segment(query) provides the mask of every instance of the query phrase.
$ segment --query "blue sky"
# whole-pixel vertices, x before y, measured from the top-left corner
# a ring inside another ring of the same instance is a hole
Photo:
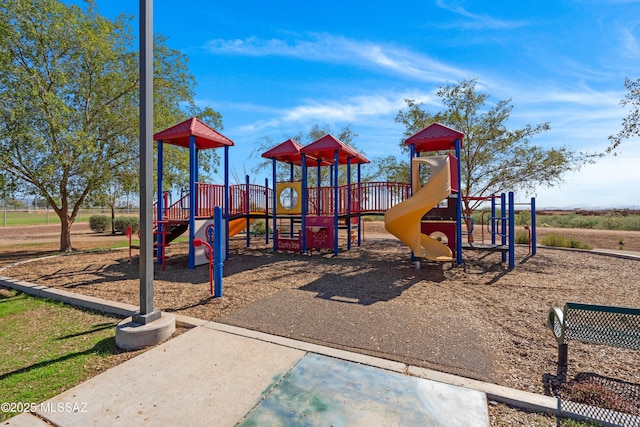
[[[230,151],[232,169],[241,177],[260,160],[247,155],[264,136],[278,143],[299,132],[308,132],[313,124],[328,124],[336,133],[348,123],[358,135],[353,144],[370,158],[391,154],[402,155],[398,146],[404,128],[393,120],[407,98],[419,100],[433,113],[442,108],[433,93],[440,86],[477,77],[477,88],[490,94],[493,102],[511,98],[514,108],[508,127],[513,128],[550,121],[551,130],[532,139],[534,144],[546,147],[565,145],[578,150],[603,151],[608,145],[608,136],[617,133],[628,111],[619,105],[625,95],[624,78],[640,78],[640,1],[567,0],[503,1],[398,0],[394,1],[241,1],[155,0],[154,5],[154,30],[168,36],[168,45],[189,55],[191,71],[197,79],[196,100],[199,106],[210,106],[223,115],[224,133],[237,144]],[[538,207],[589,207],[640,206],[639,164],[640,142],[638,138],[624,142],[617,157],[608,157],[575,173],[565,175],[566,184],[550,189],[537,189]],[[123,12],[137,17],[139,1],[96,0],[100,13],[111,18]],[[251,176],[253,182],[264,183],[264,176]],[[532,195],[518,194],[517,199],[526,200]]]

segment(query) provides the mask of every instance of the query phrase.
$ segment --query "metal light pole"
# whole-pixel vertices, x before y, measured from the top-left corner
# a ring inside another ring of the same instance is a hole
[[[137,324],[147,324],[161,318],[160,310],[154,310],[153,299],[153,278],[154,272],[153,267],[153,175],[152,171],[153,151],[153,13],[153,0],[140,0],[140,28],[139,32],[140,48],[140,135],[139,143],[140,147],[140,273],[140,312],[131,319]]]

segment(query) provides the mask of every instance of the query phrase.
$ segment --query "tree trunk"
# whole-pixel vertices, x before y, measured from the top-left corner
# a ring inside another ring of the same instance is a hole
[[[114,235],[116,234],[115,225],[115,203],[114,203],[110,205],[111,211],[111,234]]]
[[[74,250],[71,244],[71,226],[73,222],[67,215],[62,215],[60,219],[61,221],[60,249],[60,252],[70,252]]]

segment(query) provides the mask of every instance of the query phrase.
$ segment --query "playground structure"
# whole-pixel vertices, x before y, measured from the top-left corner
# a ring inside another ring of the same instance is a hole
[[[435,261],[454,261],[463,264],[462,254],[464,249],[501,251],[504,263],[508,253],[509,267],[514,267],[514,210],[513,193],[501,196],[500,217],[496,213],[496,195],[486,199],[492,203],[492,213],[486,224],[491,237],[491,245],[472,243],[473,221],[462,216],[462,199],[460,193],[460,153],[464,135],[445,126],[435,123],[407,139],[411,155],[411,183],[361,181],[361,166],[370,162],[364,155],[331,135],[326,135],[304,147],[290,139],[267,151],[261,155],[273,162],[272,189],[267,178],[264,186],[249,183],[248,176],[244,184],[229,185],[229,149],[235,143],[194,117],[154,135],[158,145],[158,189],[154,219],[157,262],[164,263],[166,248],[176,238],[188,230],[189,242],[189,268],[210,262],[211,252],[224,252],[224,259],[229,259],[229,237],[249,228],[252,220],[262,217],[266,225],[266,243],[269,244],[269,219],[273,232],[273,251],[291,251],[305,253],[318,249],[333,249],[334,255],[339,253],[339,229],[346,229],[348,251],[355,242],[359,247],[362,242],[362,215],[385,215],[385,227],[411,249],[414,257]],[[163,191],[163,147],[165,143],[188,148],[190,153],[189,191],[172,204],[168,192]],[[198,150],[223,148],[224,184],[211,184],[198,181]],[[289,180],[278,182],[276,169],[278,161],[289,165]],[[421,166],[430,166],[430,177],[423,187],[419,182]],[[222,226],[214,227],[213,214],[216,207],[221,210]],[[535,243],[535,204],[532,198],[532,234]],[[463,222],[467,225],[465,233],[470,243],[463,246]],[[222,234],[220,248],[213,245],[216,234]],[[424,152],[447,154],[420,157]],[[308,178],[313,167],[316,171],[315,180]],[[294,181],[296,167],[300,168],[299,179]],[[328,178],[322,175],[323,168],[329,168]],[[246,232],[248,247],[251,233]],[[353,166],[357,169],[353,183]],[[329,185],[322,186],[323,181],[329,181]]]
[[[397,237],[419,257],[435,261],[453,261],[453,252],[451,248],[430,235],[441,230],[437,228],[433,228],[430,234],[425,233],[422,229],[422,218],[442,201],[451,195],[450,160],[448,156],[434,156],[423,158],[412,158],[412,190],[413,196],[394,206],[385,212],[385,227],[389,232]],[[429,165],[431,169],[431,175],[427,184],[421,187],[419,181],[419,168],[420,164]]]
[[[463,250],[478,250],[501,252],[502,262],[508,261],[509,269],[515,266],[515,210],[514,193],[487,196],[482,198],[463,196],[460,192],[460,161],[464,135],[460,132],[437,123],[435,123],[408,138],[405,142],[410,147],[410,159],[411,192],[409,196],[385,212],[385,225],[388,231],[397,237],[406,245],[412,249],[414,256],[435,261],[452,261],[454,257],[457,264],[463,264]],[[472,218],[463,215],[462,203],[465,199],[491,203],[490,217],[481,221],[481,243],[473,242],[474,223]],[[529,230],[529,245],[531,253],[535,255],[535,199],[531,198],[532,221]],[[431,170],[429,180],[421,187],[420,182],[420,165],[429,166]],[[485,228],[490,237],[490,243],[485,243]],[[499,216],[496,201],[500,200]],[[463,242],[463,235],[467,235],[467,243]],[[430,156],[421,157],[422,153],[428,153]],[[467,227],[463,231],[463,224]]]
[[[356,236],[352,234],[352,225],[357,228],[357,244],[362,245],[362,229],[361,218],[362,214],[375,212],[371,207],[361,203],[370,188],[369,183],[361,183],[361,165],[370,162],[365,156],[331,135],[326,135],[305,147],[290,139],[262,154],[263,158],[271,159],[273,180],[276,184],[272,206],[277,206],[273,212],[274,250],[292,250],[303,252],[309,250],[325,248],[333,249],[334,255],[338,254],[339,228],[343,225],[347,232],[347,249],[351,249],[351,245]],[[289,164],[290,176],[288,181],[277,182],[277,161]],[[329,167],[329,186],[322,187],[322,167]],[[309,186],[308,170],[316,167],[316,187]],[[346,167],[344,184],[339,186],[339,169],[341,165]],[[356,184],[352,184],[352,168],[355,164],[357,168]],[[300,181],[294,181],[296,166],[301,168]]]

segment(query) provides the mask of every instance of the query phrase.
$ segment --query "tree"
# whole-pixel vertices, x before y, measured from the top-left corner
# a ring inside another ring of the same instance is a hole
[[[507,191],[518,191],[533,192],[537,186],[552,186],[562,181],[562,177],[566,172],[579,169],[583,165],[593,159],[595,155],[574,151],[566,147],[545,149],[531,144],[531,137],[550,129],[549,123],[527,125],[520,129],[508,130],[506,124],[514,107],[509,100],[498,101],[491,107],[486,107],[490,95],[476,92],[476,79],[468,79],[456,84],[440,87],[436,93],[445,107],[442,111],[432,114],[422,109],[422,105],[412,100],[405,100],[409,110],[399,112],[395,120],[405,125],[404,137],[400,145],[407,150],[404,140],[434,122],[456,129],[464,134],[464,146],[461,153],[461,191],[465,196],[482,197]],[[482,202],[465,200],[463,204],[465,215],[470,215]]]
[[[631,105],[631,110],[628,116],[622,120],[622,130],[617,134],[609,137],[611,144],[607,150],[610,153],[615,153],[616,148],[621,144],[622,140],[640,136],[640,78],[634,81],[626,77],[625,82],[625,86],[628,91],[625,97],[621,102],[622,107],[623,106]]]
[[[111,234],[116,234],[115,221],[115,211],[119,201],[126,195],[139,194],[139,175],[137,169],[130,169],[126,167],[122,167],[116,170],[112,170],[112,181],[106,186],[98,190],[93,191],[89,196],[89,202],[99,206],[109,206],[111,213]]]
[[[381,157],[373,158],[373,167],[375,171],[375,178],[387,182],[397,182],[406,183],[410,182],[409,170],[410,170],[408,161],[404,161],[398,160],[396,156],[392,155]]]
[[[72,250],[70,229],[82,204],[92,192],[101,191],[119,181],[118,170],[138,171],[139,91],[138,55],[131,32],[130,17],[121,16],[112,21],[99,15],[92,0],[87,1],[85,9],[65,5],[56,0],[5,0],[0,7],[0,28],[10,28],[7,37],[0,42],[0,59],[5,57],[5,64],[0,70],[0,92],[3,102],[0,106],[0,168],[26,184],[24,191],[34,191],[45,199],[61,220],[60,252]],[[185,119],[185,113],[197,111],[193,104],[194,77],[187,70],[187,59],[180,52],[167,48],[163,36],[156,36],[154,54],[154,97],[155,103],[154,126],[158,131]],[[170,183],[177,182],[183,175],[174,171],[183,166],[188,153],[170,157],[175,166],[170,168],[165,180]],[[215,112],[206,110],[212,118]]]

